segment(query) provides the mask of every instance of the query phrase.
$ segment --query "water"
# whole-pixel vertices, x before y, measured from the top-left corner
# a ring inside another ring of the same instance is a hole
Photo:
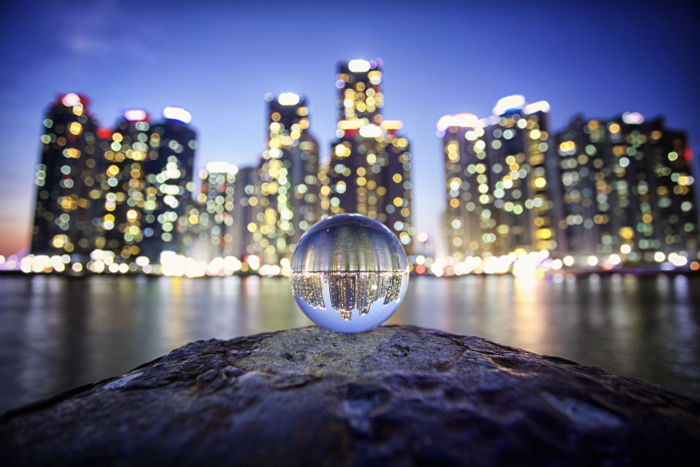
[[[119,374],[195,339],[224,338],[309,325],[310,321],[295,307],[287,279],[236,278],[186,279],[102,276],[80,279],[45,276],[0,276],[0,412],[77,386]],[[700,276],[640,278],[616,276],[527,281],[491,276],[454,279],[412,278],[404,303],[388,323],[409,323],[464,334],[472,334],[539,353],[556,355],[655,383],[698,398],[700,394]]]

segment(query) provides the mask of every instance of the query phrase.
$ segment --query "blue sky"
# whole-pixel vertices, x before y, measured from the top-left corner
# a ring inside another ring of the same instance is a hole
[[[470,112],[487,116],[496,101],[504,95],[522,93],[529,100],[549,100],[554,130],[560,128],[576,113],[605,118],[633,109],[648,116],[665,115],[669,126],[687,130],[696,153],[700,147],[699,37],[697,31],[698,17],[690,2],[616,3],[589,1],[577,5],[566,2],[379,2],[144,2],[101,0],[1,3],[0,142],[0,254],[7,254],[27,245],[33,196],[32,177],[38,157],[42,116],[50,100],[61,92],[78,91],[91,98],[91,110],[105,126],[112,126],[124,108],[142,107],[157,115],[166,104],[189,108],[200,139],[198,167],[217,159],[243,165],[255,162],[264,142],[264,94],[292,91],[306,95],[310,104],[312,130],[320,140],[326,158],[335,127],[335,65],[341,59],[381,57],[384,62],[385,118],[404,120],[404,132],[413,144],[416,224],[419,230],[438,235],[443,198],[442,157],[434,123],[445,113]]]

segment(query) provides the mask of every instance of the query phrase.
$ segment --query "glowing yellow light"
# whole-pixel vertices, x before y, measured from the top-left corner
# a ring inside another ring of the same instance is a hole
[[[559,148],[560,152],[564,153],[568,153],[573,152],[576,150],[576,144],[572,141],[565,141],[561,143],[560,142]]]
[[[397,120],[385,120],[381,122],[381,128],[385,129],[386,130],[399,130],[403,127],[403,123],[401,121]]]
[[[634,236],[634,231],[631,227],[627,226],[620,228],[619,233],[619,234],[623,239],[628,240],[632,239]]]

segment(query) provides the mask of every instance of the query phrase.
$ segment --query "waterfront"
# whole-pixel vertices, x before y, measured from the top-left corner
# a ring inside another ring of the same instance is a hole
[[[309,321],[295,308],[287,279],[243,278],[180,279],[160,277],[95,276],[83,279],[49,276],[7,276],[0,278],[0,412],[82,384],[117,375],[191,341],[213,337],[225,338],[308,325]],[[535,352],[556,355],[603,368],[612,372],[659,384],[691,396],[700,393],[700,276],[687,276],[638,278],[633,276],[592,277],[562,277],[539,280],[518,280],[508,276],[472,276],[453,279],[412,278],[404,304],[391,322],[415,324],[462,334],[471,334]]]

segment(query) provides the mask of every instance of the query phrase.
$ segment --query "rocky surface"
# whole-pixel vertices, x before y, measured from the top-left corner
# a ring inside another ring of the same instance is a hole
[[[690,465],[700,446],[700,402],[642,382],[617,376],[556,357],[538,355],[479,339],[409,326],[386,326],[360,335],[340,335],[314,327],[250,336],[227,341],[213,340],[193,342],[120,377],[108,379],[8,413],[0,417],[0,451],[3,465],[368,465],[400,465],[423,464],[492,466],[497,465]]]

